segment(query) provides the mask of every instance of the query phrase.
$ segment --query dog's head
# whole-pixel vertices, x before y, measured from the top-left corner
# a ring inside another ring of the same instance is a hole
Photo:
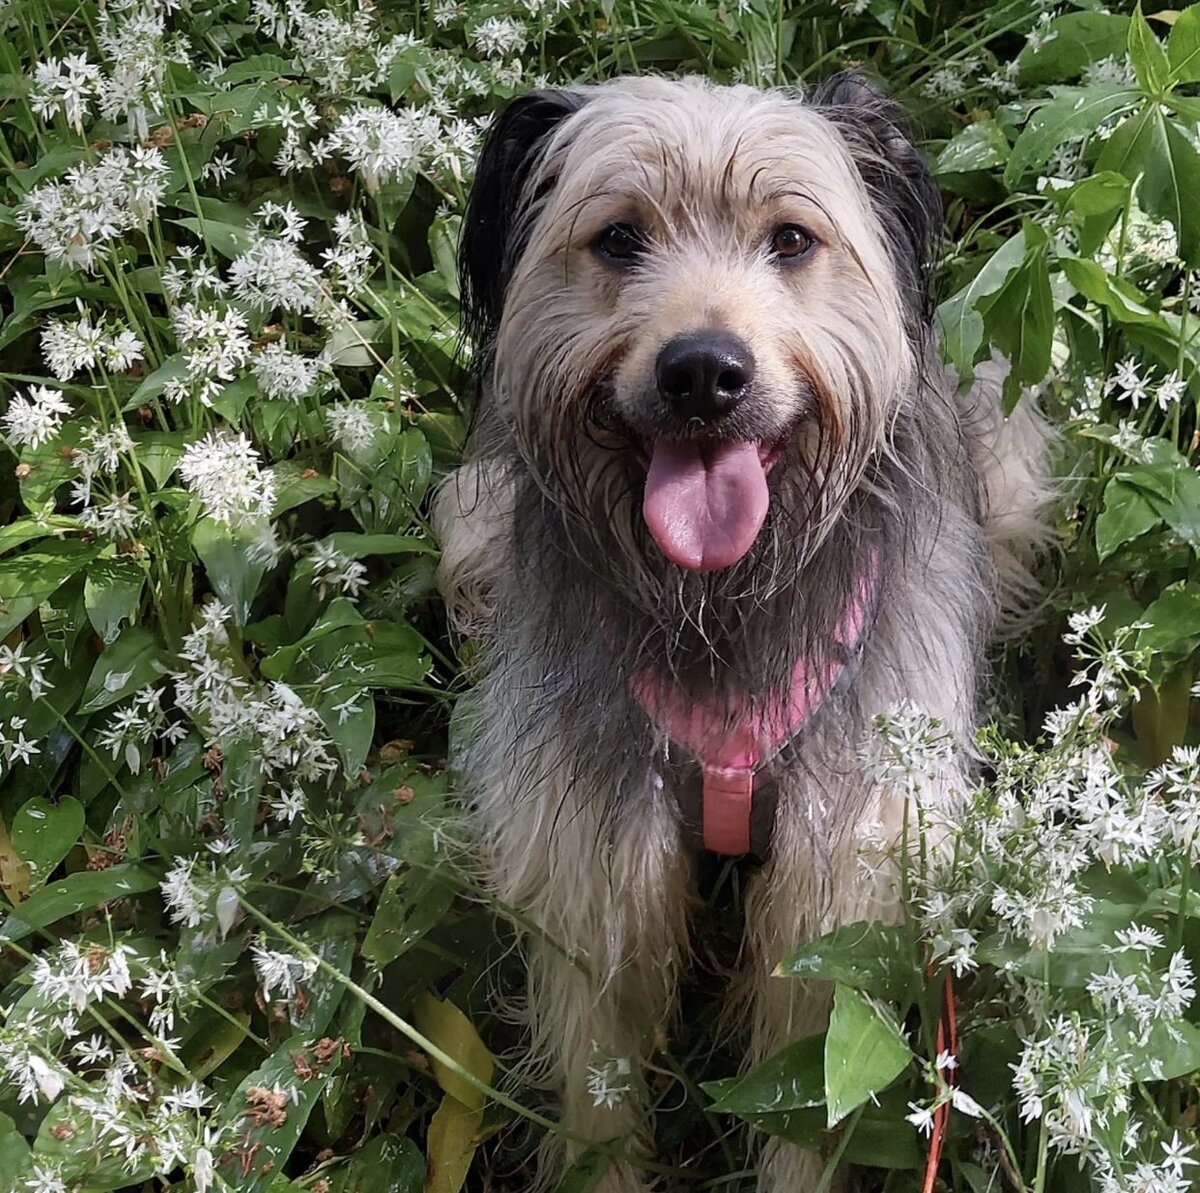
[[[510,103],[490,132],[471,198],[462,241],[462,287],[468,331],[475,342],[489,414],[509,427],[530,472],[570,522],[619,516],[622,502],[644,520],[645,533],[625,536],[630,550],[657,551],[675,567],[701,573],[729,569],[750,554],[773,507],[802,524],[784,531],[816,542],[887,438],[890,421],[912,391],[929,337],[928,264],[941,213],[935,186],[903,129],[899,109],[853,75],[835,80],[810,96],[635,77],[579,91],[533,93]]]

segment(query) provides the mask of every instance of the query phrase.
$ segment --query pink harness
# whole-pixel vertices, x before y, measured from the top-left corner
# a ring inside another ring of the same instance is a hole
[[[794,665],[790,690],[765,702],[765,707],[750,708],[748,701],[693,700],[675,683],[647,670],[638,673],[630,684],[634,695],[652,722],[675,744],[687,750],[700,765],[702,778],[701,818],[704,849],[719,854],[738,857],[751,851],[751,827],[756,773],[800,733],[848,670],[861,644],[875,590],[875,567],[873,558],[864,576],[860,578],[833,635],[845,658],[819,662],[803,656]]]

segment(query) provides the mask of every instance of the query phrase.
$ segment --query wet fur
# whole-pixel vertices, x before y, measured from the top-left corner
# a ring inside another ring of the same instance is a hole
[[[769,975],[782,955],[842,922],[898,914],[891,871],[866,873],[857,855],[863,831],[899,836],[904,805],[863,776],[859,746],[871,717],[906,699],[941,719],[966,743],[974,726],[986,644],[1012,605],[1032,591],[1027,570],[1047,505],[1044,428],[1031,409],[1003,419],[994,364],[964,396],[940,367],[932,334],[929,268],[941,217],[936,191],[895,107],[857,77],[840,77],[809,96],[645,78],[518,98],[499,118],[488,139],[465,222],[462,251],[464,313],[480,385],[468,459],[442,489],[434,512],[444,549],[440,581],[456,626],[486,644],[486,667],[459,770],[492,889],[541,930],[528,940],[530,1070],[560,1091],[565,1125],[583,1139],[618,1140],[634,1155],[651,1137],[637,1091],[613,1111],[591,1105],[586,1068],[611,1056],[647,1057],[671,1015],[674,988],[687,956],[695,854],[661,775],[669,746],[630,693],[630,677],[649,664],[701,697],[760,700],[787,686],[795,658],[825,659],[848,595],[872,558],[879,577],[875,616],[854,682],[770,765],[780,794],[769,858],[751,880],[737,996],[748,1010],[747,1064],[822,1026],[821,993]],[[666,561],[642,519],[638,435],[657,433],[644,379],[665,337],[715,322],[747,337],[762,379],[736,430],[749,439],[793,431],[770,477],[771,507],[764,530],[741,562],[720,572],[690,573]],[[823,257],[804,277],[784,276],[754,248],[759,225],[800,209],[824,231]],[[646,266],[615,280],[588,253],[595,228],[632,210],[655,230]],[[770,1143],[759,1162],[763,1193],[795,1193],[811,1183],[813,1156]],[[617,1163],[599,1185],[603,1193],[649,1188],[635,1164]],[[961,773],[957,764],[931,784],[953,798]],[[554,1181],[570,1149],[544,1158],[542,1182]]]

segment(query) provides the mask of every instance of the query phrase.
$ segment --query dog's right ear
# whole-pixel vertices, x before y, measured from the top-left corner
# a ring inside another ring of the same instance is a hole
[[[503,109],[488,132],[476,172],[461,233],[459,257],[460,292],[465,330],[477,350],[487,348],[498,325],[508,282],[528,239],[531,222],[528,208],[534,197],[526,193],[528,181],[555,128],[586,102],[582,92],[543,90],[517,97]]]

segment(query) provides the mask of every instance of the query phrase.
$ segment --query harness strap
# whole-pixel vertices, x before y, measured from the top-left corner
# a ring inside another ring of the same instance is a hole
[[[678,684],[647,668],[635,674],[630,689],[652,722],[675,744],[690,753],[700,766],[702,781],[701,818],[704,849],[727,856],[740,856],[751,851],[751,826],[756,772],[797,737],[842,678],[853,653],[860,647],[875,594],[876,569],[874,556],[856,584],[833,636],[844,657],[819,662],[802,655],[794,665],[789,692],[752,705],[746,700],[694,699]]]

